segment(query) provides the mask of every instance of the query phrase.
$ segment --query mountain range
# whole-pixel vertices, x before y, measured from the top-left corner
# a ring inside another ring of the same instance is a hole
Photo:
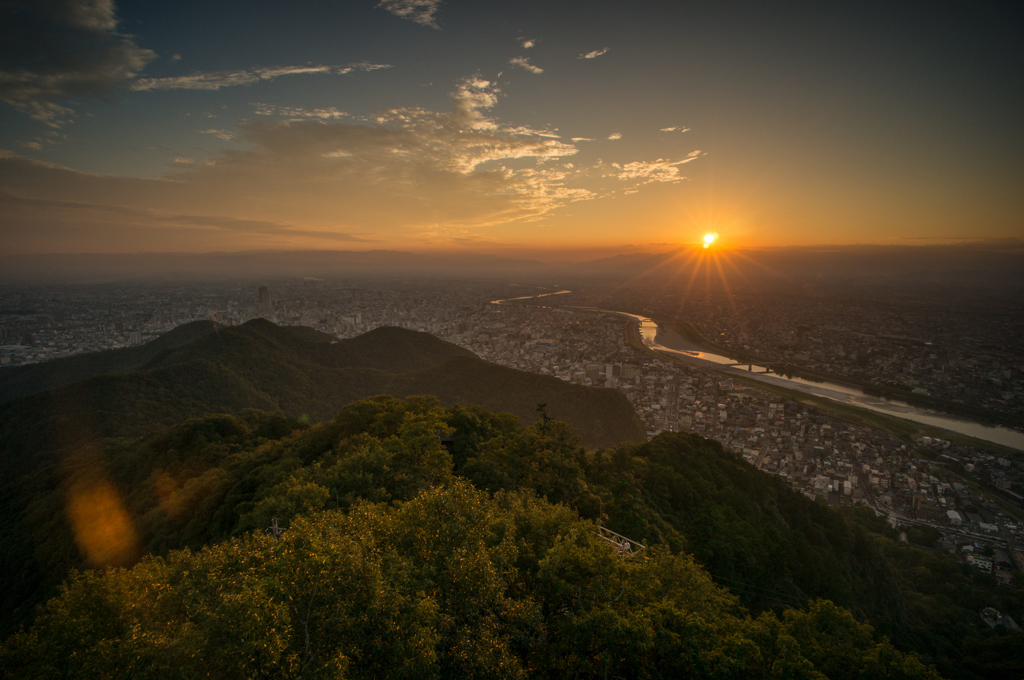
[[[574,279],[672,278],[688,271],[707,254],[726,260],[729,270],[753,279],[780,278],[943,282],[950,280],[1021,285],[1024,268],[1024,242],[1017,238],[935,245],[853,245],[753,248],[728,248],[705,251],[698,247],[684,246],[661,252],[633,252],[584,261],[544,261],[473,252],[333,251],[263,251],[188,253],[84,254],[48,254],[0,256],[0,281],[22,282],[45,281],[101,282],[133,280],[181,280],[266,279],[302,276],[334,278],[411,278],[556,280],[563,283]]]

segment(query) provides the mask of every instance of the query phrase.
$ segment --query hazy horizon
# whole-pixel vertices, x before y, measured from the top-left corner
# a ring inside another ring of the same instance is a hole
[[[508,279],[556,282],[609,279],[626,281],[661,280],[692,286],[699,271],[710,273],[717,285],[736,287],[756,281],[816,279],[924,282],[940,286],[974,284],[1004,288],[1007,292],[1024,285],[1024,246],[1018,239],[927,246],[889,245],[809,246],[715,250],[691,246],[655,251],[583,251],[588,258],[569,259],[566,252],[550,253],[503,251],[487,253],[462,251],[344,250],[259,250],[194,253],[171,252],[131,253],[59,253],[0,255],[0,283],[65,282],[112,282],[168,278],[203,280],[245,279],[249,280],[300,277],[402,277]]]

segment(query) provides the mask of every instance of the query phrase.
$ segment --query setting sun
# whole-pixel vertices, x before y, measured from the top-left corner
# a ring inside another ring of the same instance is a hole
[[[704,237],[704,243],[703,248],[709,248],[712,243],[716,240],[717,234],[708,233]]]

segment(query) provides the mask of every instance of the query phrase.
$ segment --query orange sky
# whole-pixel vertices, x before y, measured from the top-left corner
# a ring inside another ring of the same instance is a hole
[[[849,12],[841,7],[800,14],[781,8],[731,12],[650,4],[627,8],[618,3],[523,3],[515,9],[458,1],[416,3],[417,13],[393,14],[375,3],[297,7],[282,13],[262,5],[226,3],[197,28],[188,2],[173,10],[144,4],[63,0],[33,19],[30,9],[0,18],[0,34],[8,46],[0,56],[0,253],[189,252],[301,249],[476,250],[543,259],[576,259],[697,244],[709,230],[720,234],[719,248],[852,243],[904,244],[1024,236],[1020,69],[1007,59],[1019,49],[997,15],[936,10],[928,23],[915,22],[913,12]],[[80,47],[90,41],[110,46],[100,61]],[[245,35],[227,29],[244,9]]]

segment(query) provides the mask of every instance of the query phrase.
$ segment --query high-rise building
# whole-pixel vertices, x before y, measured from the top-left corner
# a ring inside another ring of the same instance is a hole
[[[259,286],[259,302],[260,312],[262,316],[267,317],[271,316],[272,312],[272,306],[270,294],[268,287],[264,286]]]

